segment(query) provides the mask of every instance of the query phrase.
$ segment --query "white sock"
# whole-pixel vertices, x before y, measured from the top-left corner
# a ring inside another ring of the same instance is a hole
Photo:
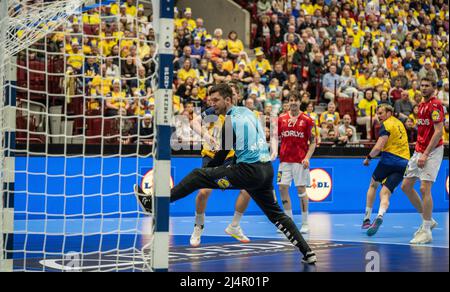
[[[367,220],[371,218],[372,212],[372,208],[366,207],[365,215],[364,220]]]
[[[423,220],[423,226],[424,230],[428,231],[432,231],[431,230],[432,221],[430,220],[431,221],[426,220]]]
[[[240,225],[240,221],[243,215],[243,214],[236,211],[235,210],[234,216],[232,220],[232,224],[231,222],[232,227],[236,227]]]
[[[205,214],[204,213],[200,214],[196,213],[195,218],[195,225],[202,226],[204,225],[205,218]]]
[[[288,215],[292,220],[294,220],[293,216],[293,212],[292,209],[288,210],[286,208],[285,212],[287,216]]]
[[[304,211],[303,213],[302,211],[302,224],[308,224],[308,211]]]
[[[378,214],[379,217],[383,217],[385,214],[387,210],[383,208],[380,208]]]

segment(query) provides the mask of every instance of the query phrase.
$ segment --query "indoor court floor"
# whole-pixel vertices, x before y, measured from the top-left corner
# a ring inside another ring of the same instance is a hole
[[[194,217],[175,217],[170,220],[171,235],[169,265],[169,271],[175,272],[364,272],[371,265],[374,254],[378,256],[379,267],[382,272],[449,272],[449,213],[435,213],[434,217],[439,224],[433,232],[433,243],[425,246],[413,246],[408,243],[421,223],[418,214],[387,214],[383,225],[376,236],[369,238],[361,228],[362,214],[336,214],[314,213],[310,215],[310,225],[311,233],[306,238],[317,253],[318,261],[315,267],[301,264],[301,255],[275,228],[264,216],[244,216],[240,225],[252,242],[244,244],[225,234],[224,230],[231,220],[231,216],[207,216],[201,246],[196,248],[189,247],[189,239],[193,226]],[[118,266],[123,271],[140,271],[143,266],[139,251],[143,239],[132,231],[143,227],[146,221],[122,218],[122,220],[114,219],[86,219],[84,225],[81,220],[46,220],[15,221],[16,233],[13,244],[15,252],[14,266],[15,270],[38,271],[69,271],[59,255],[63,249],[65,253],[83,251],[83,260],[79,270],[88,271],[114,271]],[[301,216],[295,216],[296,222],[301,221]],[[118,246],[121,252],[113,251]],[[117,235],[117,230],[122,230],[121,234]],[[45,257],[41,251],[45,248]],[[97,251],[102,250],[101,256]]]

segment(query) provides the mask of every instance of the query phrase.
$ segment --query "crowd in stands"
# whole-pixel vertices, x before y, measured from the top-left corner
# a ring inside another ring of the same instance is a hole
[[[301,96],[302,110],[316,121],[318,142],[324,145],[345,145],[376,138],[378,124],[375,108],[382,103],[391,104],[395,109],[396,116],[405,124],[412,144],[417,136],[416,121],[418,105],[422,100],[420,89],[420,78],[429,77],[437,81],[436,95],[449,111],[448,38],[449,20],[448,3],[443,0],[376,0],[372,1],[354,0],[276,0],[236,1],[251,12],[253,21],[252,50],[246,50],[240,36],[234,30],[225,35],[221,27],[208,32],[202,18],[194,18],[194,13],[189,7],[183,10],[175,8],[174,55],[174,115],[183,115],[192,122],[196,108],[208,108],[208,86],[223,82],[234,83],[240,90],[238,105],[246,106],[260,115],[276,116],[289,110],[287,99],[293,91]],[[154,111],[154,93],[151,85],[155,72],[155,33],[152,23],[151,11],[141,5],[137,7],[134,0],[128,0],[119,5],[115,2],[88,10],[79,18],[73,17],[48,38],[48,51],[65,53],[67,64],[65,87],[75,95],[84,94],[83,106],[89,114],[120,118],[118,127],[124,136],[131,133],[151,136]],[[177,128],[177,134],[196,140],[200,139],[184,124]],[[445,121],[444,138],[448,144],[448,112]],[[132,143],[134,139],[122,139],[122,143]]]
[[[319,142],[344,145],[350,143],[357,143],[362,139],[372,140],[377,137],[377,130],[380,126],[376,114],[376,107],[383,102],[395,107],[395,114],[406,126],[412,144],[417,136],[416,122],[418,105],[422,100],[420,89],[420,78],[429,77],[437,82],[436,96],[442,101],[448,111],[449,100],[448,43],[448,4],[444,1],[401,1],[397,0],[365,1],[316,0],[236,1],[251,12],[255,28],[252,37],[253,53],[247,54],[236,32],[231,32],[225,37],[220,27],[210,34],[206,31],[202,18],[192,20],[192,10],[177,11],[176,30],[176,53],[177,85],[176,96],[180,101],[180,105],[189,104],[207,107],[206,86],[222,82],[231,82],[240,86],[242,100],[238,103],[263,114],[277,115],[288,110],[287,98],[293,90],[302,96],[302,110],[316,121]],[[448,143],[448,113],[444,138]],[[183,112],[182,108],[176,110]]]

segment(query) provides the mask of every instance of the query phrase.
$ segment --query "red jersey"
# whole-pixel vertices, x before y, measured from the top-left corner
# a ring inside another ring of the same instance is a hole
[[[314,124],[313,119],[302,113],[296,118],[292,118],[289,112],[280,116],[278,120],[278,134],[281,140],[280,158],[280,162],[295,163],[302,163],[305,158],[309,148],[309,141],[311,137]]]
[[[435,131],[434,126],[435,124],[440,123],[444,121],[444,109],[442,104],[436,97],[432,97],[428,102],[424,102],[420,103],[417,123],[418,129],[418,136],[415,151],[423,154],[430,143],[432,137]],[[442,136],[437,146],[438,147],[443,145],[443,141]]]

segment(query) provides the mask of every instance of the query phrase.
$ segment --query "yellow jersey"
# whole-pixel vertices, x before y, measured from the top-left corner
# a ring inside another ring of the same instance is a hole
[[[208,128],[208,133],[217,141],[219,141],[221,137],[221,133],[223,125],[225,121],[225,117],[224,115],[220,115],[215,123],[211,123]],[[212,151],[210,147],[207,143],[203,143],[203,148],[201,152],[202,157],[208,156],[206,157],[214,158],[214,157],[216,153]],[[226,159],[230,159],[230,158],[234,157],[235,153],[232,149],[227,156]]]
[[[268,60],[266,59],[264,59],[260,62],[256,59],[252,61],[250,65],[250,68],[253,74],[258,72],[259,73],[263,75],[268,71],[273,71],[271,66]]]
[[[340,116],[338,112],[332,113],[328,113],[330,112],[326,111],[322,113],[320,117],[320,124],[324,122],[327,122],[327,120],[332,119],[334,124],[337,125],[339,124],[340,120]]]
[[[383,122],[379,134],[381,136],[389,136],[388,140],[383,149],[382,152],[389,153],[406,160],[410,160],[410,152],[407,133],[405,127],[402,122],[394,117],[392,116]]]
[[[359,117],[368,116],[372,115],[374,118],[376,115],[376,110],[378,106],[378,102],[374,99],[373,99],[370,101],[364,98],[358,105],[358,110],[359,108],[358,115]]]
[[[126,99],[125,93],[123,92],[111,92],[111,104],[119,108],[125,108],[127,104]]]

